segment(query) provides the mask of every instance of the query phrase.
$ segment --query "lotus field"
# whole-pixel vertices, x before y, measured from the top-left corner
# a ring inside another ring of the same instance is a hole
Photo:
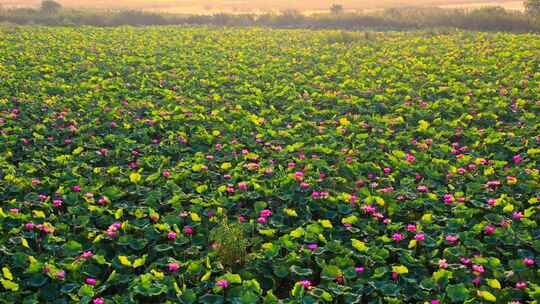
[[[537,303],[540,299],[540,35],[526,34],[452,32],[435,34],[428,32],[347,33],[331,31],[162,27],[68,28],[0,26],[0,303],[489,303]]]

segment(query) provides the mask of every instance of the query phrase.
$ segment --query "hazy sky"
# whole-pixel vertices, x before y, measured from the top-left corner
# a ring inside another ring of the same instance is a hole
[[[349,10],[372,9],[392,7],[415,6],[457,6],[473,7],[489,5],[500,5],[509,8],[520,8],[522,5],[522,1],[509,0],[412,0],[408,1],[392,0],[56,0],[65,6],[70,7],[79,7],[108,9],[115,8],[129,8],[182,13],[199,13],[220,11],[233,12],[262,11],[293,9],[305,11],[314,11],[325,10],[335,3],[340,4]],[[41,0],[0,0],[0,4],[7,7],[18,6],[31,6],[35,7],[39,6]]]

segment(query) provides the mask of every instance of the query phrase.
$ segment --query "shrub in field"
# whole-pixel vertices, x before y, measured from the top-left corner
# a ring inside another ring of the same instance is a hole
[[[249,245],[249,242],[245,235],[245,225],[238,223],[230,223],[226,220],[223,220],[220,224],[211,230],[209,237],[217,254],[216,255],[217,259],[225,266],[230,267],[242,265],[246,262],[247,254],[247,249]]]
[[[536,15],[540,14],[540,1],[538,0],[525,0],[524,3],[525,8],[527,12],[528,13],[532,15]]]
[[[57,13],[62,9],[62,5],[59,3],[53,0],[45,0],[43,1],[42,1],[40,9],[41,11],[47,14],[52,14]]]

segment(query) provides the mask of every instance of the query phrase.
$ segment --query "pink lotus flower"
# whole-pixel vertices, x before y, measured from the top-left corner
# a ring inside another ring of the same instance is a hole
[[[527,283],[523,281],[520,281],[516,283],[515,286],[516,288],[521,289],[527,288],[528,284]]]
[[[365,268],[363,267],[355,267],[355,272],[358,273],[363,273],[365,270]]]
[[[440,304],[440,301],[436,300],[432,300],[431,299],[430,304]]]
[[[216,283],[216,285],[221,287],[223,288],[227,288],[229,286],[229,282],[227,280],[223,279],[219,280]]]
[[[32,230],[34,228],[34,224],[32,223],[27,223],[26,222],[25,227],[27,230]]]
[[[408,230],[406,231],[412,232],[416,231],[417,227],[416,229],[416,225],[412,224],[408,224],[406,228]]]
[[[266,218],[261,216],[262,217],[257,218],[257,222],[262,224],[266,222],[267,219]]]
[[[304,175],[302,171],[296,171],[294,175],[296,180],[299,181],[301,181],[302,180]]]
[[[481,265],[476,265],[476,264],[472,266],[472,270],[475,272],[480,273],[480,274],[485,272],[485,270],[483,266]]]
[[[513,160],[515,164],[520,164],[522,162],[522,158],[520,154],[515,155],[513,156]]]
[[[376,210],[376,208],[371,205],[363,205],[361,208],[363,211],[369,214],[371,214],[375,212]]]
[[[58,199],[54,199],[53,201],[53,205],[56,207],[60,207],[62,204],[62,200]]]
[[[81,190],[81,186],[79,185],[74,185],[76,186],[72,186],[71,189],[76,192],[80,192]]]
[[[312,244],[308,244],[307,247],[308,249],[312,251],[317,249],[318,247],[318,245],[314,243],[310,243]]]
[[[439,259],[438,264],[439,268],[444,269],[448,268],[449,264],[448,264],[446,259]]]
[[[183,229],[183,232],[188,235],[194,234],[192,233],[194,232],[193,228],[189,226],[185,226]]]
[[[387,167],[386,166],[383,170],[384,173],[387,174],[391,173],[392,171],[392,169]]]
[[[379,220],[384,218],[384,215],[382,213],[378,212],[375,212],[371,215],[375,218]]]
[[[239,216],[238,219],[240,223],[241,221],[241,223],[246,221],[246,218],[243,216]]]
[[[176,271],[180,268],[179,264],[175,263],[170,263],[166,266],[168,266],[168,270],[171,272],[175,272]]]
[[[527,266],[533,266],[535,263],[534,259],[528,258],[524,258],[523,260],[523,264]]]
[[[311,186],[307,183],[305,182],[301,182],[303,183],[300,183],[300,188],[303,189],[307,189]]]
[[[178,235],[174,232],[172,231],[168,233],[167,236],[168,239],[175,239],[177,236]]]
[[[293,168],[297,165],[293,162],[289,162],[287,166],[289,167],[287,168]]]
[[[489,186],[500,186],[501,184],[502,183],[498,180],[491,180],[486,183],[488,187]]]
[[[392,280],[394,280],[394,281],[398,279],[399,275],[397,272],[392,272],[391,275]]]
[[[95,304],[105,304],[105,300],[102,298],[95,298],[92,303]]]
[[[409,162],[414,162],[415,160],[415,159],[414,155],[413,155],[409,153],[407,153],[406,157],[406,161]]]
[[[461,256],[460,261],[463,265],[470,265],[472,263],[471,259],[465,258],[466,257],[462,257]]]
[[[450,203],[454,202],[454,196],[450,194],[445,194],[443,197],[444,202],[447,204],[452,204]]]
[[[493,234],[496,230],[496,227],[492,226],[493,225],[489,225],[484,228],[484,234],[489,235]]]
[[[311,281],[307,280],[302,280],[298,282],[298,284],[303,286],[306,289],[310,289],[312,286]]]
[[[329,196],[329,192],[323,192],[325,191],[321,192],[320,193],[320,197],[323,198],[328,198]]]
[[[450,243],[456,243],[459,239],[459,237],[454,235],[450,235],[446,236],[445,240]]]
[[[473,284],[475,285],[479,285],[481,284],[481,280],[482,280],[480,276],[475,277],[472,281]]]
[[[494,206],[496,204],[496,200],[493,198],[489,198],[487,202],[489,206]]]
[[[115,237],[117,234],[118,229],[121,227],[121,224],[117,222],[116,222],[109,226],[106,232],[107,236],[111,237]]]
[[[38,179],[35,178],[31,180],[32,185],[37,185],[41,184],[41,181]]]
[[[61,270],[55,273],[55,277],[59,279],[64,279],[65,277],[65,271],[63,270]],[[47,270],[46,272],[48,272]]]
[[[46,234],[52,233],[54,230],[54,229],[45,225],[43,225],[42,228],[42,232],[44,232]]]
[[[86,278],[85,283],[89,285],[96,285],[97,282],[96,279],[92,278]]]
[[[395,233],[392,235],[392,239],[395,241],[399,241],[403,240],[403,235],[400,233]]]
[[[428,192],[428,187],[424,185],[419,185],[418,187],[417,185],[417,190],[420,192],[424,193]]]
[[[87,259],[93,257],[93,252],[91,251],[84,251],[81,256],[83,258]]]
[[[512,218],[515,220],[519,220],[517,221],[521,220],[524,216],[522,212],[513,212],[512,214]]]
[[[162,174],[164,178],[165,177],[170,177],[171,174],[170,173],[168,170],[164,170]]]
[[[265,209],[261,211],[260,214],[261,217],[268,217],[272,215],[272,211],[268,209]]]
[[[418,241],[424,241],[425,239],[425,234],[423,233],[417,233],[415,236],[415,240]]]
[[[238,188],[241,190],[247,190],[248,188],[248,184],[243,182],[239,182],[241,183],[238,183]]]

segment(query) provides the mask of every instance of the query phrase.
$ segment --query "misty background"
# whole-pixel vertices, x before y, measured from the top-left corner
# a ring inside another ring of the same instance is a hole
[[[416,0],[408,1],[386,0],[306,0],[300,1],[278,0],[271,1],[259,0],[244,1],[240,0],[119,0],[113,1],[95,0],[0,0],[0,22],[19,24],[38,24],[54,26],[77,26],[81,25],[110,26],[131,25],[136,26],[159,25],[218,26],[251,26],[281,28],[337,29],[352,31],[369,30],[407,30],[416,29],[443,30],[457,29],[487,31],[540,32],[540,0]]]

